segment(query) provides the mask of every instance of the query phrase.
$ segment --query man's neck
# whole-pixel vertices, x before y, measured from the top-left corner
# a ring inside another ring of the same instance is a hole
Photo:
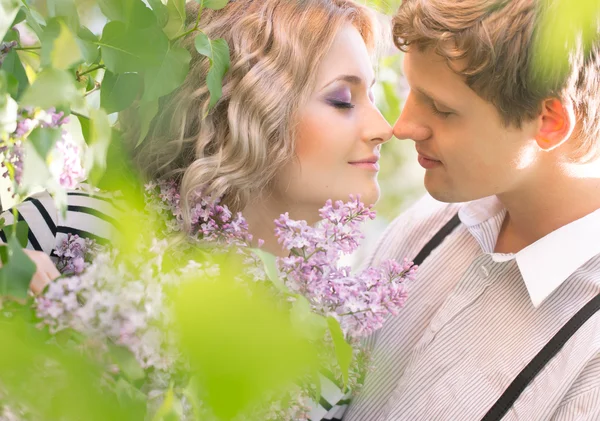
[[[500,232],[495,249],[497,253],[515,253],[532,244],[555,230],[583,217],[600,208],[600,168],[595,176],[582,177],[581,171],[577,177],[572,173],[563,173],[552,176],[541,177],[535,185],[519,191],[498,195],[499,199],[508,211]]]

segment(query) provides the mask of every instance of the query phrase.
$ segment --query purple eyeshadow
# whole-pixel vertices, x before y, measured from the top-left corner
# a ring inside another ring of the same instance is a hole
[[[351,93],[349,89],[345,89],[341,90],[335,91],[328,95],[328,99],[339,102],[350,102],[351,100]]]

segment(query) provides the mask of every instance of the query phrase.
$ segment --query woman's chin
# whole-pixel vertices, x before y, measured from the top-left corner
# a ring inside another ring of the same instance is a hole
[[[345,202],[350,200],[350,195],[355,197],[359,196],[362,203],[366,205],[374,205],[379,200],[380,196],[380,189],[378,184],[366,188],[347,193],[344,198],[339,198]]]

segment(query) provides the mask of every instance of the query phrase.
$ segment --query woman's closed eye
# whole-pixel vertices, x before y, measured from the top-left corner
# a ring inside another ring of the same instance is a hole
[[[329,99],[327,100],[329,104],[336,108],[343,109],[351,109],[355,107],[352,103],[344,101],[340,101],[335,99]]]
[[[350,90],[348,88],[335,92],[331,94],[326,97],[326,102],[330,105],[336,108],[341,109],[351,109],[355,107],[351,102],[352,99]]]

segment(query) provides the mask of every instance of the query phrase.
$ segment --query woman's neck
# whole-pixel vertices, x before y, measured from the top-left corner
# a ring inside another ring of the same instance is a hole
[[[279,218],[281,214],[288,212],[291,219],[300,220],[305,220],[310,224],[314,224],[319,221],[317,208],[304,209],[300,206],[284,202],[272,196],[256,198],[246,206],[242,213],[248,224],[249,231],[253,238],[253,245],[256,246],[259,239],[264,241],[263,249],[268,252],[276,256],[283,257],[288,256],[289,251],[283,249],[281,245],[279,244],[275,235],[275,220]]]

